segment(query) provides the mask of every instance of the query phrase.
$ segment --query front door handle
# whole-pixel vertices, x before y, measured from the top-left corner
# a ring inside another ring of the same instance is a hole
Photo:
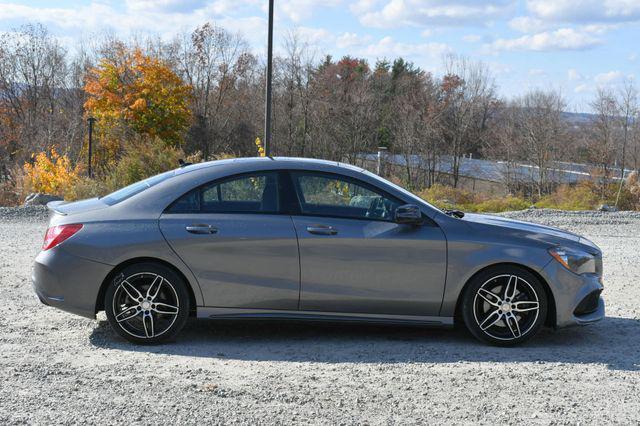
[[[335,235],[339,232],[336,229],[331,226],[325,225],[311,225],[306,228],[309,233],[319,235]]]
[[[210,225],[204,224],[194,224],[192,225],[188,225],[184,228],[190,233],[197,234],[213,234],[217,233],[217,228],[214,227]]]

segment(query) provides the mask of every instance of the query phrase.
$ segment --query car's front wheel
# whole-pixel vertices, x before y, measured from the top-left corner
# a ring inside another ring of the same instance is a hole
[[[114,330],[130,342],[152,344],[172,339],[183,328],[187,321],[189,313],[189,297],[185,282],[171,269],[163,265],[149,262],[129,265],[118,273],[110,284],[105,293],[104,306],[108,320]]]
[[[464,293],[462,303],[462,313],[466,326],[475,337],[483,341],[500,346],[510,346],[524,342],[534,336],[544,324],[548,308],[548,302],[544,287],[537,277],[525,269],[514,266],[507,266],[488,269],[480,273],[471,280]]]

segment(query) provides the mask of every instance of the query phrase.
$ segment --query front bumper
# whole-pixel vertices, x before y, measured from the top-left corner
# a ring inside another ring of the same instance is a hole
[[[108,265],[82,258],[68,253],[61,246],[39,253],[35,260],[32,271],[32,282],[35,293],[45,305],[52,306],[68,312],[90,318],[95,318],[96,304],[100,288],[103,281],[113,267]]]
[[[556,315],[555,322],[555,327],[565,327],[575,325],[586,325],[605,319],[605,304],[603,298],[598,295],[604,289],[601,276],[595,274],[589,275],[578,275],[569,271],[555,261],[551,261],[541,272],[551,287],[551,291],[555,300]],[[597,297],[593,304],[593,309],[583,310],[585,299],[592,298],[595,293]]]
[[[576,324],[581,325],[587,325],[604,319],[605,315],[605,304],[603,298],[599,296],[597,307],[597,309],[592,312],[582,315],[574,315],[575,321],[576,319]]]

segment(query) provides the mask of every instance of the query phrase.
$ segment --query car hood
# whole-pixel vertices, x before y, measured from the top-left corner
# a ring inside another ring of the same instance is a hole
[[[573,233],[556,228],[538,224],[491,215],[475,214],[467,213],[462,220],[473,223],[500,227],[512,230],[519,231],[529,237],[546,241],[552,244],[561,244],[563,240],[588,246],[598,251],[600,250],[594,243],[585,238]]]

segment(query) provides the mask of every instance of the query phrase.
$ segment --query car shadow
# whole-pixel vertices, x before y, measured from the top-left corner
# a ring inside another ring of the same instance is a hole
[[[89,337],[95,347],[141,352],[225,359],[260,361],[282,361],[328,363],[423,363],[484,362],[518,363],[535,362],[593,364],[603,364],[614,370],[640,370],[640,320],[630,318],[608,317],[604,320],[587,327],[578,327],[556,330],[544,329],[531,341],[521,346],[510,348],[501,348],[485,345],[477,341],[463,328],[446,329],[348,324],[301,323],[262,321],[230,321],[190,320],[175,342],[160,345],[148,346],[130,344],[114,333],[106,321],[99,321]]]

